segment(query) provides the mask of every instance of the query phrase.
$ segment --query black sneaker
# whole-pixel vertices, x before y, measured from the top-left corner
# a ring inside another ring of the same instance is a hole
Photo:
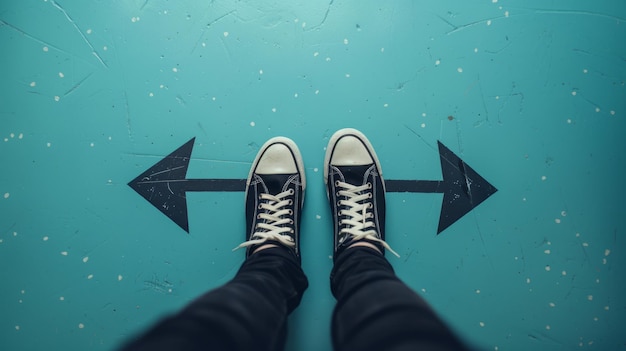
[[[379,161],[369,140],[358,130],[348,128],[337,131],[331,138],[326,151],[324,167],[324,174],[334,226],[334,259],[352,244],[361,241],[369,242],[378,248],[383,255],[386,249],[398,256],[385,241],[385,186]]]
[[[283,137],[276,137],[267,141],[259,151],[253,163],[247,180],[245,196],[247,241],[241,244],[236,249],[247,246],[246,257],[250,256],[256,248],[266,244],[274,244],[288,248],[300,259],[299,234],[301,211],[303,206],[306,183],[302,157],[296,144],[290,139]]]

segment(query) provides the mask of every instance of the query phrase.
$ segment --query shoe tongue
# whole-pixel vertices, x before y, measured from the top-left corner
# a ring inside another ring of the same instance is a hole
[[[336,166],[341,172],[345,178],[345,182],[353,185],[358,186],[365,184],[367,182],[367,178],[365,177],[365,173],[368,169],[372,167],[372,164],[367,165],[362,165],[340,166]]]
[[[289,178],[293,176],[293,174],[257,174],[263,181],[268,190],[268,194],[276,195],[284,191],[283,188],[286,182]]]

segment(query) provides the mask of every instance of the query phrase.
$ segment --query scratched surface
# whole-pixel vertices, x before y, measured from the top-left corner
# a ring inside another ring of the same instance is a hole
[[[388,179],[441,180],[437,140],[441,141],[498,189],[497,194],[436,236],[442,194],[393,193],[388,196],[388,242],[402,257],[388,256],[399,276],[420,293],[465,339],[485,350],[515,350],[626,349],[623,326],[626,322],[625,168],[626,96],[626,4],[615,1],[462,0],[369,2],[353,0],[280,2],[186,1],[145,0],[123,1],[22,0],[0,2],[0,121],[0,349],[108,350],[200,294],[231,279],[243,259],[243,251],[231,252],[243,239],[243,193],[188,193],[189,235],[130,188],[127,183],[188,140],[196,136],[188,178],[244,178],[259,146],[271,136],[286,135],[296,140],[304,156],[309,183],[303,221],[302,256],[311,285],[299,309],[290,318],[288,350],[329,350],[330,317],[334,301],[327,286],[332,254],[329,217],[322,178],[323,149],[334,131],[345,126],[360,128],[373,141]]]

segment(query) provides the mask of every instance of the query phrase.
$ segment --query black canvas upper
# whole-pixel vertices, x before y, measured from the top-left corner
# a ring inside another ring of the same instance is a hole
[[[375,164],[350,166],[337,166],[329,165],[327,185],[331,212],[333,216],[334,230],[334,260],[346,248],[350,246],[353,242],[352,237],[344,238],[342,243],[342,236],[350,236],[346,234],[339,234],[340,230],[347,225],[340,225],[341,220],[347,218],[347,216],[340,216],[339,213],[342,209],[347,209],[347,206],[340,206],[338,202],[344,198],[338,195],[339,190],[336,186],[336,180],[358,186],[370,183],[373,188],[362,191],[361,193],[371,192],[373,197],[362,202],[372,202],[373,208],[367,211],[372,212],[374,217],[368,220],[374,221],[379,239],[385,240],[385,212],[386,208],[384,183]],[[382,245],[375,242],[370,242],[380,249],[384,255],[384,249]]]

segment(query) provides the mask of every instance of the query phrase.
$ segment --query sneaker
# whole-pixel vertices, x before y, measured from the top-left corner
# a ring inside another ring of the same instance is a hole
[[[337,131],[331,138],[326,151],[324,167],[324,175],[334,226],[334,259],[346,249],[356,242],[366,241],[376,246],[383,255],[386,249],[398,256],[385,241],[385,185],[382,174],[380,163],[371,144],[364,134],[354,129],[348,128]]]
[[[299,235],[301,212],[303,206],[306,183],[303,162],[300,152],[297,146],[291,139],[283,137],[276,137],[267,141],[259,151],[252,165],[246,184],[245,196],[247,241],[232,250],[247,247],[246,257],[248,257],[259,247],[266,244],[273,244],[287,248],[300,260]]]

